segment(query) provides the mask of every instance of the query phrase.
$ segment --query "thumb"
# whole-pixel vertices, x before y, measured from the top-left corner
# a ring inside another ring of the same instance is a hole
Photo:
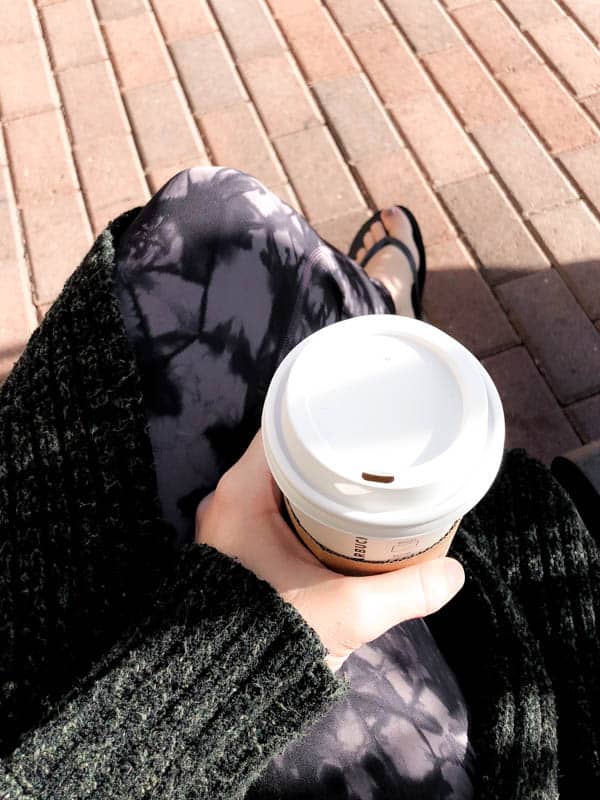
[[[443,557],[431,560],[390,572],[356,578],[359,597],[360,612],[355,619],[360,630],[355,631],[356,638],[365,643],[371,641],[401,622],[414,618],[426,616],[438,610],[450,600],[462,588],[465,578],[464,569],[456,559]]]
[[[282,497],[279,489],[272,476],[266,459],[262,437],[262,430],[259,429],[241,457],[228,471],[240,496],[243,500],[244,506],[248,514],[261,514],[279,511]]]

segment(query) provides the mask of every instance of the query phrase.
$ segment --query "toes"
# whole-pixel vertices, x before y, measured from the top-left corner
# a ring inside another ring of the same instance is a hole
[[[412,243],[412,228],[409,220],[405,213],[395,206],[382,212],[382,218],[390,234],[408,243]]]
[[[360,261],[367,251],[377,242],[386,236],[387,233],[383,225],[379,221],[375,221],[364,235],[363,240],[363,246],[357,254],[357,260]]]
[[[372,234],[374,242],[379,241],[387,235],[386,230],[381,222],[375,221],[370,229],[370,233]]]
[[[366,253],[366,251],[364,247],[360,249],[357,251],[355,259],[358,263],[361,263]]]
[[[380,216],[382,221],[383,222],[388,233],[394,235],[394,230],[397,224],[397,215],[398,209],[394,207],[382,209]]]

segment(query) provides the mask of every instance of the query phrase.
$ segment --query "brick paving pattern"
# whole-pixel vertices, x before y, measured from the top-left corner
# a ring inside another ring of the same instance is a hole
[[[324,236],[344,250],[369,211],[397,201],[412,208],[421,222],[428,252],[429,274],[424,307],[431,321],[464,343],[487,367],[503,396],[508,426],[507,446],[523,446],[548,464],[555,455],[600,437],[600,3],[584,0],[168,0],[14,0],[0,3],[0,329],[0,380],[6,375],[28,338],[99,231],[121,211],[144,202],[175,172],[187,166],[212,163],[233,166],[254,174],[303,213]]]

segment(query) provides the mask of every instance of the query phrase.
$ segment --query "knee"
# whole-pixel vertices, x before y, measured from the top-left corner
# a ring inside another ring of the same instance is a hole
[[[200,208],[222,228],[235,229],[238,225],[247,233],[249,225],[256,223],[257,219],[269,217],[274,214],[278,215],[283,212],[286,217],[292,209],[255,177],[235,168],[220,166],[194,166],[182,170],[173,176],[160,192],[161,197],[167,200],[178,200],[177,204],[196,210]]]
[[[169,190],[176,190],[178,186],[181,189],[196,184],[211,180],[216,174],[220,168],[212,165],[198,165],[185,168],[172,175],[155,194],[159,194]]]
[[[236,195],[258,190],[263,193],[270,193],[269,189],[262,184],[257,178],[236,168],[210,165],[199,165],[186,168],[178,172],[171,177],[160,191],[166,190],[168,187],[173,190],[178,189],[188,191],[192,187],[209,187],[213,196],[225,193],[229,196]]]

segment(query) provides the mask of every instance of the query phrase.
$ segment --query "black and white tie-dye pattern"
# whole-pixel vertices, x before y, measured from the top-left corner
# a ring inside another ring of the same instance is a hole
[[[321,239],[305,219],[249,175],[229,168],[198,167],[178,173],[141,209],[118,245],[115,289],[140,368],[164,518],[172,524],[180,543],[193,539],[195,510],[199,501],[215,487],[221,475],[241,456],[259,427],[263,401],[275,368],[295,344],[323,326],[357,315],[395,312],[387,290],[345,255]],[[459,687],[423,620],[412,620],[397,626],[353,654],[341,669],[351,682],[351,692],[322,721],[273,760],[246,795],[247,800],[283,798],[370,800],[397,798],[471,798],[475,759],[468,737],[468,713]]]

